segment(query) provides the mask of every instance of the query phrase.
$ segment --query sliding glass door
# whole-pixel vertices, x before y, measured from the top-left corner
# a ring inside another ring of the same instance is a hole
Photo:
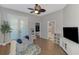
[[[24,38],[27,34],[28,36],[28,21],[24,19],[21,19],[19,24],[21,25],[19,27],[21,28],[19,30],[20,38]]]
[[[20,16],[16,16],[14,15],[8,14],[7,19],[8,17],[8,21],[12,29],[11,36],[10,34],[11,39],[16,39],[14,40],[21,38],[21,40],[24,36],[28,35],[28,19],[24,17]]]

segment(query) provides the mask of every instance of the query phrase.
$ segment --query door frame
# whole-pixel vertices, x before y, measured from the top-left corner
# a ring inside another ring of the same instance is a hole
[[[48,34],[49,28],[48,30],[49,24],[49,22],[54,22],[54,35],[56,31],[56,21],[54,20],[49,20],[47,23],[47,39],[50,39],[48,38]]]

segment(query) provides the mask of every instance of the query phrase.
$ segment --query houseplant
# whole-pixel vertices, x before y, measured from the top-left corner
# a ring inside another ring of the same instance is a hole
[[[11,31],[11,29],[7,21],[3,21],[3,25],[2,23],[0,30],[4,37],[3,42],[4,43],[6,39],[6,34],[10,33]]]

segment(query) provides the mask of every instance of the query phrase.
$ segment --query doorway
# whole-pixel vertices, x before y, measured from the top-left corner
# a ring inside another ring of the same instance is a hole
[[[54,41],[55,41],[54,37],[55,31],[55,21],[48,21],[48,39]]]

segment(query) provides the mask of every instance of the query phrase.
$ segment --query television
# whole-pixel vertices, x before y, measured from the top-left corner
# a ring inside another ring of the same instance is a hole
[[[78,27],[63,27],[63,35],[64,37],[77,43],[79,43],[78,36]]]

